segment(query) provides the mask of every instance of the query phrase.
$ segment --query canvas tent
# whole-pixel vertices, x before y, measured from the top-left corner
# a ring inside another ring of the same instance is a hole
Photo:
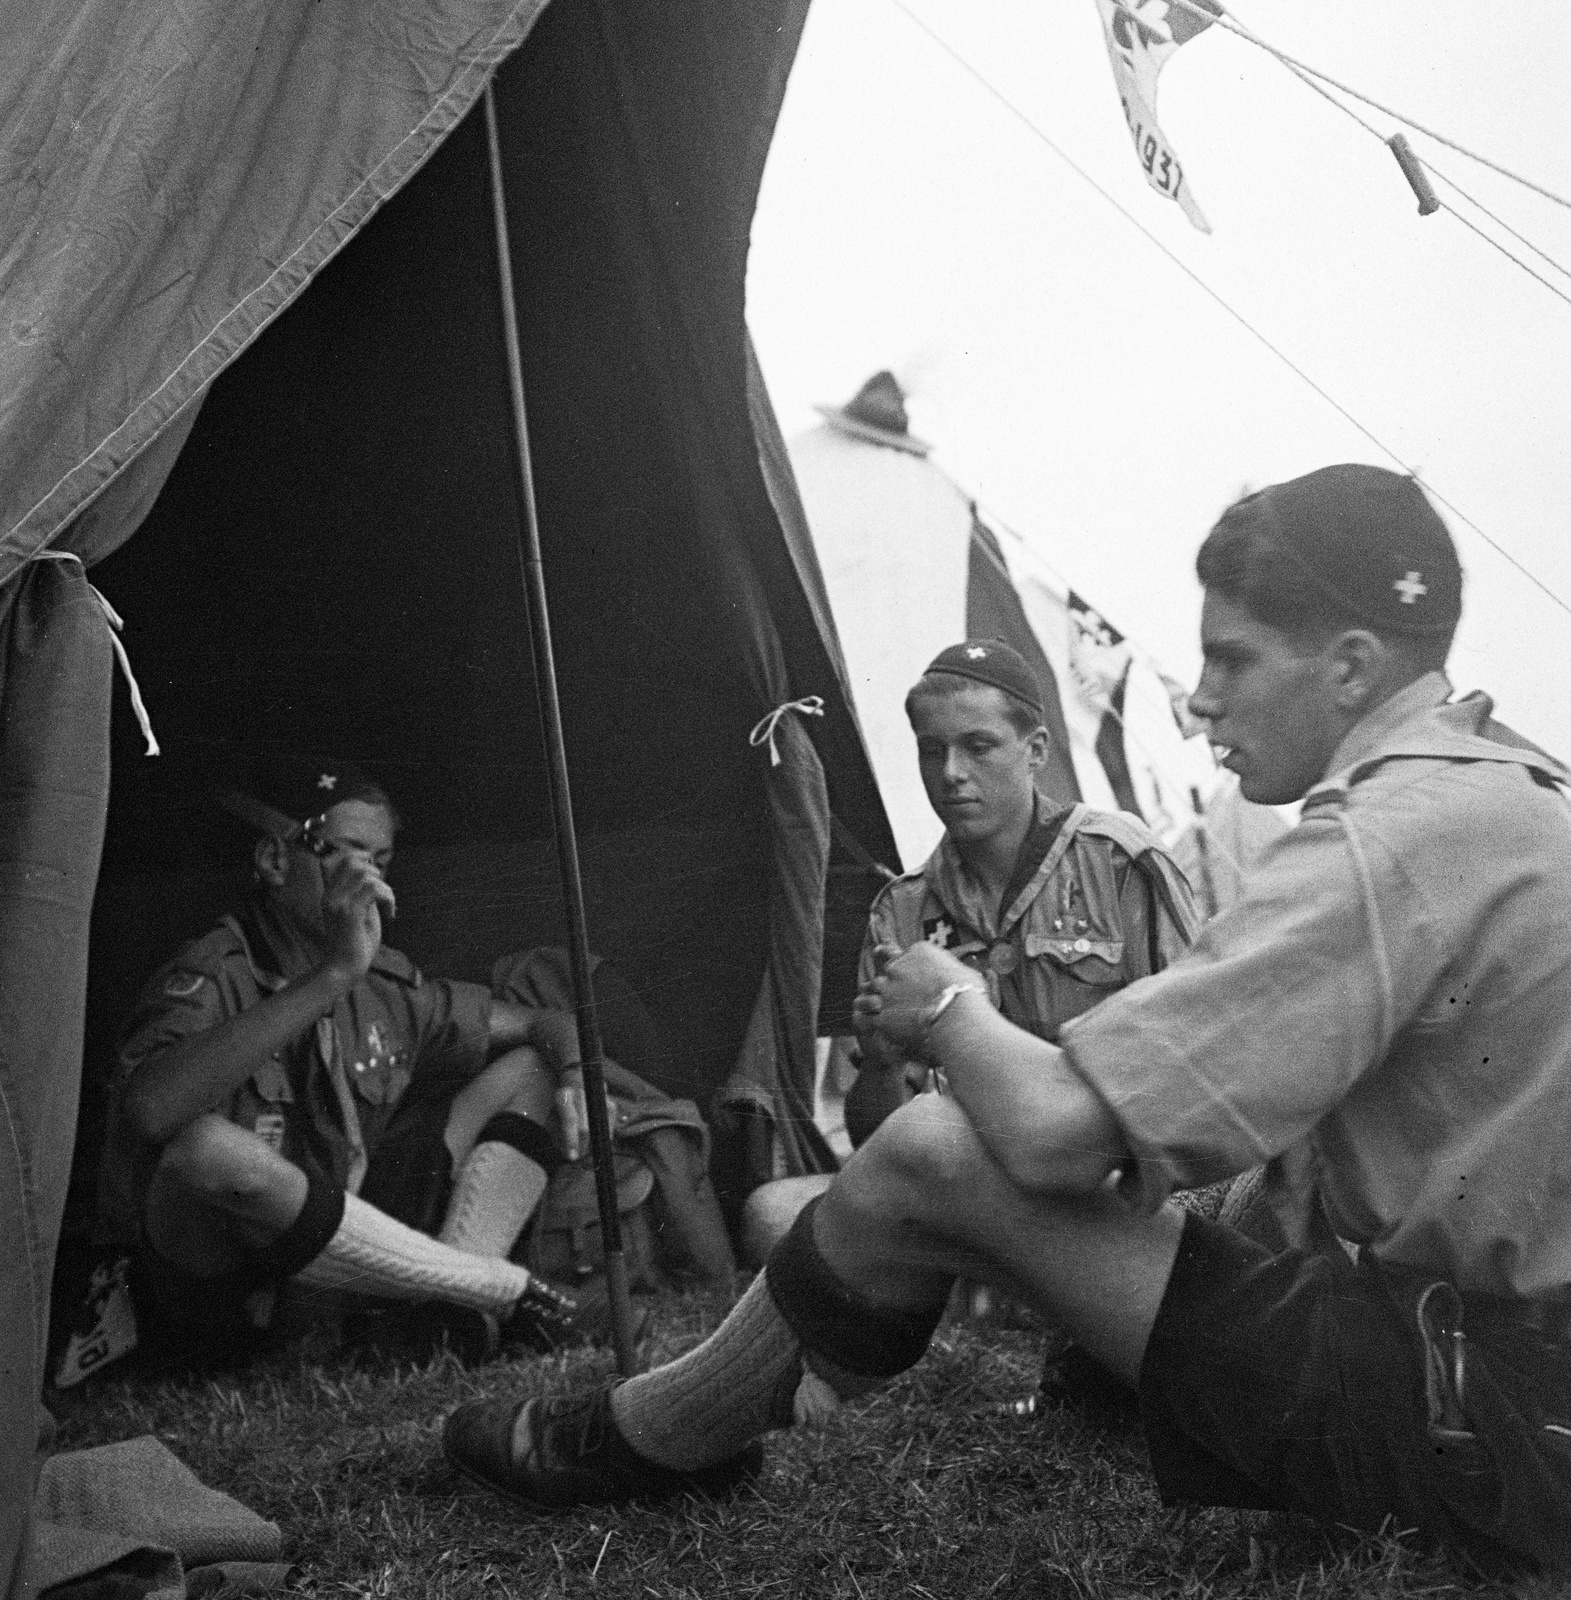
[[[14,1593],[52,1249],[74,1112],[84,984],[91,978],[89,1053],[100,1055],[130,988],[228,888],[201,774],[276,747],[341,751],[383,774],[407,815],[398,942],[427,967],[477,976],[502,949],[561,935],[514,537],[517,523],[477,94],[499,60],[498,95],[545,558],[595,945],[637,974],[671,1044],[664,1080],[703,1099],[741,1057],[733,1098],[800,1169],[827,1159],[807,1116],[829,806],[875,856],[895,854],[848,700],[829,615],[743,325],[743,276],[752,206],[806,0],[691,0],[675,13],[648,0],[254,0],[166,7],[158,0],[10,0],[0,29],[0,566],[5,656],[0,705],[0,1092],[14,1137],[0,1143],[5,1227],[0,1335],[12,1360],[0,1399],[0,1587]],[[108,632],[79,565],[44,556],[77,553],[115,606],[167,755],[148,763],[130,722],[116,718],[104,869],[86,947],[111,753]],[[773,705],[820,694],[824,718],[780,720],[778,767],[745,736]]]

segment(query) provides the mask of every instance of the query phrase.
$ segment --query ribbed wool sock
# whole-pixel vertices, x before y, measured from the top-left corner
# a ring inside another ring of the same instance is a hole
[[[306,1284],[401,1300],[437,1300],[500,1314],[506,1312],[529,1287],[530,1273],[501,1258],[475,1255],[456,1250],[401,1223],[353,1195],[346,1195],[342,1220],[321,1253],[299,1270],[298,1279]]]
[[[801,1377],[801,1344],[774,1302],[764,1275],[760,1273],[718,1329],[700,1345],[678,1360],[621,1383],[611,1394],[611,1412],[619,1431],[640,1455],[673,1469],[690,1470],[725,1460],[763,1432],[792,1422],[792,1399]]]
[[[458,1171],[439,1236],[440,1242],[474,1255],[506,1257],[545,1191],[551,1171],[561,1162],[549,1130],[522,1114],[504,1112],[488,1120]]]
[[[611,1395],[611,1414],[626,1441],[647,1458],[674,1469],[689,1470],[722,1462],[768,1429],[821,1418],[839,1399],[865,1393],[921,1359],[942,1312],[880,1306],[865,1299],[836,1278],[818,1250],[812,1231],[816,1200],[805,1209],[752,1285],[716,1332],[685,1357],[621,1384]]]

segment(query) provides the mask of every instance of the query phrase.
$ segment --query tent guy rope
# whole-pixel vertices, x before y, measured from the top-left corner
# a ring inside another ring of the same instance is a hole
[[[1571,209],[1571,200],[1379,101],[1275,47],[1227,13],[1219,14],[1190,0],[1167,0],[1170,4],[1197,18],[1224,28],[1271,55],[1298,75],[1309,75],[1394,119],[1560,206]]]
[[[1305,85],[1379,141],[1391,148],[1410,183],[1414,182],[1413,168],[1417,168],[1422,183],[1422,174],[1431,173],[1441,179],[1486,217],[1557,270],[1571,277],[1571,271],[1491,211],[1479,200],[1429,163],[1420,160],[1400,133],[1388,138],[1371,122],[1334,95],[1317,79],[1318,75],[1246,30],[1231,26],[1228,30],[1237,33],[1275,58]],[[1421,214],[1443,208],[1458,222],[1513,264],[1565,302],[1571,304],[1569,296],[1451,205],[1434,198],[1427,205],[1421,195]],[[1189,0],[1169,0],[1196,15],[1207,14]],[[1439,138],[1426,129],[1395,112],[1386,112],[1400,121],[1405,121],[1417,131]],[[1228,27],[1228,19],[1223,15],[1214,19]],[[1367,99],[1354,91],[1343,89],[1358,99]],[[1452,143],[1441,138],[1440,143]]]
[[[1566,614],[1571,617],[1571,605],[1439,490],[1229,302],[1081,166],[1030,117],[933,28],[902,0],[887,0],[944,53],[1117,212],[1205,294],[1387,458],[1416,480],[1431,496]]]
[[[1425,166],[1430,175],[1448,186],[1502,230],[1538,256],[1547,264],[1566,276],[1571,277],[1571,267],[1565,266],[1487,207],[1475,196],[1442,171],[1431,162],[1426,162]],[[1454,207],[1448,207],[1461,220]]]

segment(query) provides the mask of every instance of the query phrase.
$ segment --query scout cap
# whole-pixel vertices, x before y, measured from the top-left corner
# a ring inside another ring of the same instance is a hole
[[[998,639],[968,640],[944,649],[926,668],[923,676],[942,673],[966,678],[997,688],[1029,708],[1040,718],[1043,714],[1042,692],[1035,675],[1025,659],[1011,647]]]
[[[335,759],[308,760],[291,757],[273,761],[254,775],[244,791],[233,789],[220,790],[215,797],[227,811],[261,831],[291,839],[318,822],[332,807],[345,801],[358,799],[388,806],[386,791],[354,763]]]
[[[1462,572],[1450,534],[1414,478],[1371,465],[1343,464],[1326,467],[1250,495],[1228,509],[1221,522],[1232,525],[1251,524],[1262,541],[1286,556],[1315,587],[1376,633],[1406,636],[1451,636],[1460,617]]]

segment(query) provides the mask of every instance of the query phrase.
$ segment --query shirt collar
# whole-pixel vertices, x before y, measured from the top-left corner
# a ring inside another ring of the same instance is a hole
[[[974,932],[989,940],[1000,936],[1015,919],[1008,914],[1020,910],[1019,902],[1040,876],[1043,862],[1050,857],[1074,806],[1060,806],[1037,791],[1033,799],[1033,821],[1023,841],[1000,907],[990,905],[947,830],[923,871],[951,913],[966,922]]]
[[[1475,692],[1455,701],[1450,700],[1451,686],[1444,674],[1435,670],[1412,682],[1352,727],[1333,753],[1325,774],[1305,798],[1346,789],[1387,760],[1403,758],[1501,762],[1521,765],[1560,785],[1571,783],[1571,773],[1563,764],[1492,718],[1493,704],[1487,695]]]
[[[1376,755],[1397,753],[1384,748],[1395,734],[1399,738],[1405,724],[1446,703],[1452,691],[1449,681],[1443,672],[1431,671],[1406,686],[1352,726],[1333,753],[1322,781],[1333,780]]]

